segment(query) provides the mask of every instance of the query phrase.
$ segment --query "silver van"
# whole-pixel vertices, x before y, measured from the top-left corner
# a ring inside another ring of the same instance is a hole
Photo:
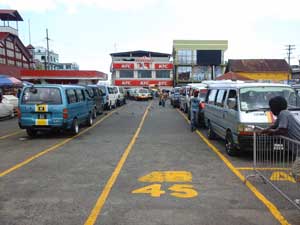
[[[288,103],[288,108],[296,118],[300,120],[300,108],[297,107],[299,100],[294,90],[289,85],[268,83],[251,83],[237,82],[235,83],[211,84],[208,88],[208,92],[205,103],[204,114],[205,125],[208,127],[208,138],[213,139],[218,136],[225,140],[225,145],[227,154],[232,156],[235,155],[242,150],[248,150],[252,149],[253,143],[253,127],[248,125],[254,125],[262,127],[268,127],[277,119],[271,112],[269,108],[269,101],[272,97],[279,96],[284,96]]]

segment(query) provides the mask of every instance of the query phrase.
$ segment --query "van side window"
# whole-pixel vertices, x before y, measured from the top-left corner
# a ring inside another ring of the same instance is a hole
[[[66,92],[68,104],[76,103],[76,95],[73,89],[67,89]]]
[[[108,90],[109,94],[113,94],[114,93],[113,88],[109,87],[108,86]]]
[[[77,102],[80,102],[84,101],[84,97],[81,89],[77,89],[75,90],[77,98]]]
[[[208,104],[215,104],[215,100],[217,92],[217,90],[215,89],[212,90],[211,89],[208,97]]]
[[[235,110],[237,110],[237,94],[236,90],[230,90],[228,95],[227,104],[228,108]],[[232,103],[236,102],[235,103],[235,104]]]
[[[225,90],[219,90],[218,94],[216,98],[216,105],[220,107],[224,107],[224,102],[226,95],[227,91]]]

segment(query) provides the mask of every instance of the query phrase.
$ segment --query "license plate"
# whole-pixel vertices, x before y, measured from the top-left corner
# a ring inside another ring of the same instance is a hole
[[[38,114],[38,119],[47,119],[47,115],[45,114]]]

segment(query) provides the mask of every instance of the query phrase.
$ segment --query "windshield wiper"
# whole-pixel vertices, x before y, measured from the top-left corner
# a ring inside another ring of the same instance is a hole
[[[259,108],[246,110],[246,113],[250,112],[261,111],[267,111],[271,109],[267,107],[263,107],[265,108]]]

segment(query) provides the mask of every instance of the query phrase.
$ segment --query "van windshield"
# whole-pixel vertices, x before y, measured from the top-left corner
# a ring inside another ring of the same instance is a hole
[[[300,102],[298,96],[297,98],[295,92],[292,88],[286,87],[272,87],[268,86],[266,87],[251,87],[241,88],[240,91],[240,106],[242,111],[253,111],[268,110],[269,108],[269,100],[274,97],[277,96],[281,96],[285,98],[287,100],[289,109],[296,108],[300,106]]]
[[[139,93],[148,93],[148,90],[146,89],[141,89],[140,88]]]
[[[22,98],[22,104],[48,104],[55,105],[62,104],[62,99],[60,91],[58,88],[40,87],[29,87],[24,90],[21,100]]]

